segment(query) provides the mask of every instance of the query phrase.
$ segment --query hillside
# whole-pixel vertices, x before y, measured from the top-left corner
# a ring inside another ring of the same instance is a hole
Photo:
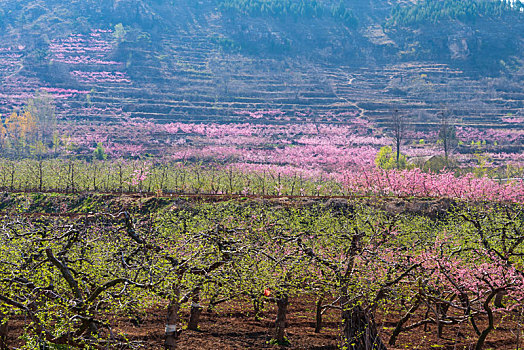
[[[159,121],[244,121],[248,111],[278,110],[293,120],[305,120],[346,122],[345,114],[363,116],[379,122],[393,109],[409,110],[421,128],[426,127],[431,116],[444,105],[461,118],[464,124],[482,127],[504,127],[501,116],[522,113],[524,105],[522,61],[524,57],[524,15],[517,9],[502,4],[480,7],[463,15],[460,8],[456,13],[432,8],[431,1],[416,5],[403,1],[259,1],[222,0],[188,1],[98,0],[62,2],[58,1],[8,0],[0,5],[1,46],[0,51],[0,112],[4,115],[21,106],[40,88],[52,95],[62,119],[107,121],[127,116],[150,118]],[[272,120],[271,116],[264,115],[259,121]],[[452,8],[457,2],[447,1]],[[478,1],[467,1],[474,6]]]
[[[524,0],[69,0],[1,0],[0,5],[0,343],[2,349],[292,349],[313,350],[488,349],[507,350],[522,347],[524,295]]]

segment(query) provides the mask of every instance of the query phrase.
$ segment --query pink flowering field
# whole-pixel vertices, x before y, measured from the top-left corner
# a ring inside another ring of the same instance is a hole
[[[23,66],[30,49],[24,44],[0,48],[0,114],[3,120],[14,111],[22,111],[30,99],[44,95],[52,101],[58,122],[54,133],[58,140],[53,156],[89,159],[97,147],[101,146],[108,161],[144,159],[183,164],[198,164],[250,174],[270,173],[275,178],[284,177],[332,181],[339,187],[338,193],[378,194],[383,195],[445,197],[480,200],[487,199],[522,201],[524,169],[524,120],[520,115],[498,115],[499,125],[456,124],[456,141],[452,146],[449,165],[431,166],[433,159],[443,158],[445,152],[439,139],[438,125],[406,130],[401,143],[401,153],[407,158],[407,169],[378,169],[375,160],[380,149],[389,146],[395,151],[391,127],[367,116],[364,109],[355,106],[337,107],[327,112],[303,109],[253,107],[247,104],[222,109],[218,118],[202,116],[200,121],[181,120],[152,110],[149,118],[137,116],[132,106],[146,100],[145,94],[151,92],[127,72],[126,63],[116,55],[118,40],[111,29],[96,29],[83,33],[74,33],[50,40],[46,58],[54,69],[53,74],[61,78],[53,83],[23,73]],[[117,103],[120,95],[115,91],[123,91],[136,99],[127,104]]]

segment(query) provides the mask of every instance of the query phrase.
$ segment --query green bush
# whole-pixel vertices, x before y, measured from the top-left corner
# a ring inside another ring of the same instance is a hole
[[[426,0],[409,6],[403,7],[398,6],[394,8],[388,22],[388,26],[407,26],[415,24],[432,23],[436,23],[442,20],[458,20],[471,22],[481,17],[500,17],[506,11],[511,10],[510,5],[504,2],[496,1],[460,0]]]
[[[377,154],[375,161],[376,167],[387,170],[396,168],[401,169],[407,169],[411,167],[411,164],[409,164],[405,155],[400,154],[399,159],[399,163],[397,167],[396,154],[390,146],[383,146]]]

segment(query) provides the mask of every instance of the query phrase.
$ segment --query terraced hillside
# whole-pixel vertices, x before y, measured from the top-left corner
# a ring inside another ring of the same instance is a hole
[[[438,32],[433,24],[385,25],[396,3],[377,1],[341,2],[358,23],[348,23],[329,16],[295,17],[247,13],[225,9],[221,1],[201,1],[188,4],[184,1],[92,1],[93,12],[76,2],[66,5],[53,1],[39,2],[27,1],[3,1],[1,26],[5,28],[0,47],[0,112],[4,115],[21,106],[39,90],[52,95],[62,118],[72,120],[94,120],[104,122],[130,116],[165,121],[251,121],[281,123],[304,121],[344,123],[359,115],[383,125],[393,109],[405,110],[422,130],[431,124],[438,109],[447,108],[466,125],[482,128],[524,127],[503,121],[505,116],[524,114],[523,71],[521,67],[523,54],[524,14],[508,9],[502,16],[473,23],[451,19],[440,20]],[[484,55],[495,40],[509,50],[495,49],[490,58]],[[81,13],[85,16],[73,20],[74,13]]]

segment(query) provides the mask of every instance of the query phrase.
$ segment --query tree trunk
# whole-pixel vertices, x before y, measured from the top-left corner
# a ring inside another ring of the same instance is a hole
[[[194,292],[193,290],[192,302],[190,314],[190,319],[188,325],[188,329],[193,330],[198,330],[198,325],[199,321],[203,308],[200,304],[200,290],[197,288]]]
[[[421,303],[421,299],[420,295],[418,296],[417,296],[413,304],[413,305],[404,316],[398,321],[396,326],[389,340],[389,345],[395,345],[398,336],[403,330],[403,326],[411,317],[417,310],[419,307]]]
[[[482,350],[485,341],[490,332],[494,329],[494,319],[492,310],[489,305],[492,299],[498,294],[506,291],[503,289],[498,289],[500,290],[495,290],[490,293],[487,298],[483,304],[483,307],[487,314],[488,318],[488,327],[483,330],[477,341],[475,348],[475,350]]]
[[[8,350],[7,343],[8,327],[8,323],[7,318],[3,318],[5,317],[0,312],[0,350]]]
[[[177,347],[177,340],[182,330],[178,330],[177,327],[179,323],[180,295],[180,291],[179,287],[174,287],[174,294],[168,307],[167,317],[167,321],[165,333],[165,349],[170,350],[175,350]]]
[[[400,139],[397,139],[396,146],[396,161],[397,169],[400,169]]]
[[[287,295],[284,295],[276,299],[278,309],[277,310],[277,316],[275,322],[275,339],[279,345],[283,345],[287,343],[286,334],[285,330],[287,321],[286,320],[287,314],[287,310],[289,303]]]
[[[437,303],[436,306],[437,313],[436,317],[437,325],[437,336],[438,338],[442,338],[444,325],[445,325],[443,321],[445,321],[447,317],[447,313],[449,309],[449,305],[444,303]]]
[[[356,306],[346,305],[343,309],[342,313],[344,342],[345,348],[349,350],[387,350],[386,346],[382,343],[374,322],[371,316],[367,314],[363,308],[359,305]]]
[[[43,188],[43,167],[42,160],[39,160],[38,164],[39,174],[39,191],[42,192]]]
[[[215,292],[210,298],[206,312],[209,313],[211,313],[215,311],[215,308],[217,299],[219,296],[218,292]]]
[[[322,307],[323,299],[324,299],[321,295],[317,301],[316,306],[316,316],[315,333],[320,333],[320,332],[322,328]]]
[[[263,306],[263,300],[260,300],[255,297],[256,298],[253,298],[254,316],[255,321],[260,321],[261,319],[261,313]]]
[[[495,297],[494,305],[498,308],[504,308],[503,301],[503,297],[508,294],[507,293],[506,291],[502,291],[498,293],[497,293]]]

